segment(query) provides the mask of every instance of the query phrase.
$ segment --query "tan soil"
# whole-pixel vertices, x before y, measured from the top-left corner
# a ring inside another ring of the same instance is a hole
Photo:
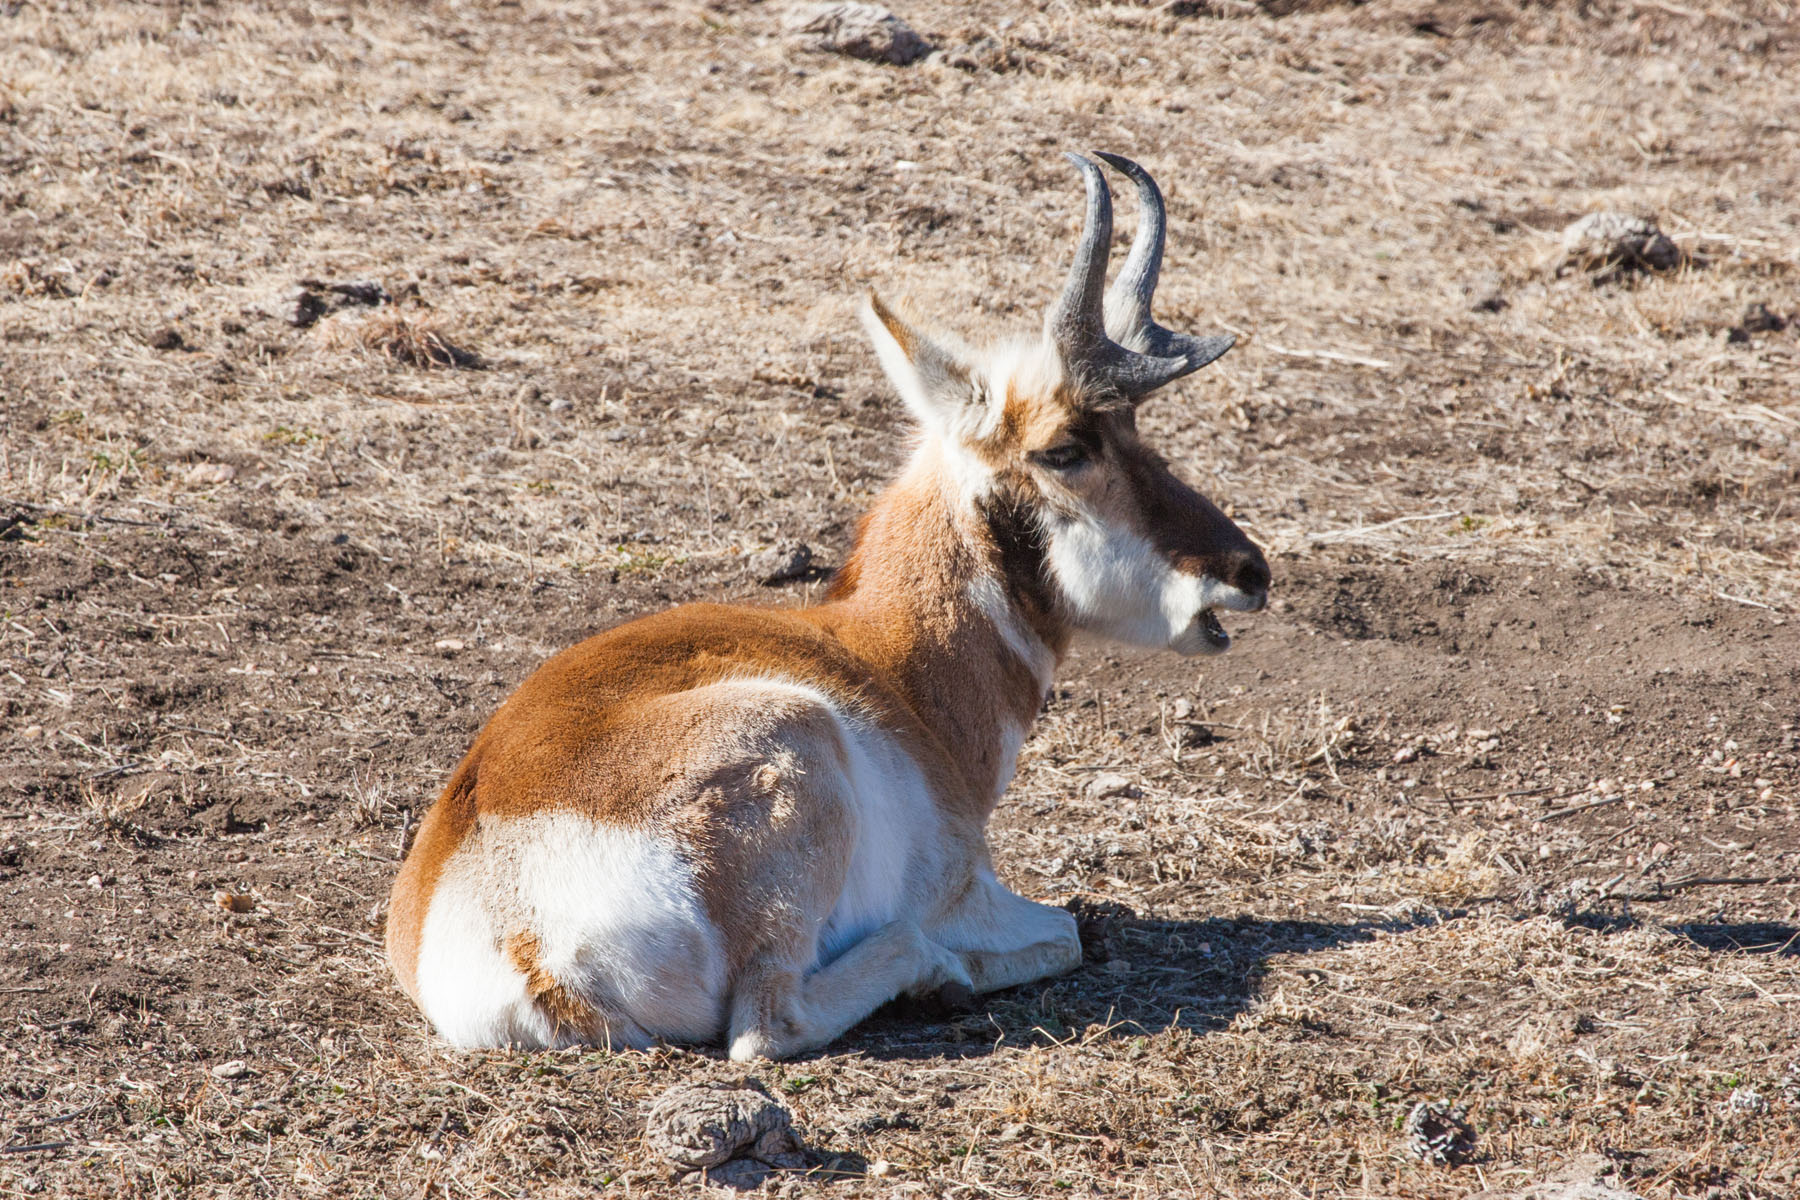
[[[1790,1197],[1800,1190],[1800,757],[1800,331],[1743,316],[1800,310],[1800,52],[1793,11],[1779,3],[911,3],[901,14],[945,54],[902,69],[795,49],[777,4],[0,5],[0,1195],[651,1195],[677,1186],[641,1140],[647,1103],[673,1083],[741,1077],[712,1050],[621,1055],[448,1052],[394,987],[379,953],[382,905],[404,835],[488,712],[545,655],[606,623],[691,598],[799,603],[820,580],[759,589],[754,564],[794,540],[840,562],[857,514],[905,453],[906,431],[852,317],[869,282],[974,335],[1030,327],[1057,286],[1080,206],[1062,148],[1111,148],[1142,159],[1170,192],[1173,238],[1158,313],[1171,326],[1240,331],[1237,350],[1144,409],[1150,436],[1270,549],[1277,600],[1223,659],[1183,660],[1087,644],[1072,657],[994,828],[1004,877],[1083,914],[1091,962],[1068,979],[988,998],[972,1016],[889,1010],[819,1057],[754,1073],[792,1109],[818,1169],[764,1185],[793,1195],[1452,1196],[1522,1188],[1593,1152],[1643,1197]],[[1654,216],[1685,265],[1601,280],[1559,269],[1561,228],[1599,210]],[[1478,1136],[1470,1161],[1430,1166],[1407,1155],[1402,1125],[1416,1101],[1461,1104]],[[392,305],[327,293],[309,328],[288,323],[299,281],[378,281]],[[1132,786],[1102,798],[1084,785],[1107,772]]]

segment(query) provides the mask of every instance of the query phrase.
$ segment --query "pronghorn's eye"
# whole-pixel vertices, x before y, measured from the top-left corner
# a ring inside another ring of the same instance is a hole
[[[1069,442],[1040,451],[1034,457],[1041,464],[1054,470],[1063,471],[1074,469],[1086,463],[1090,456],[1086,447],[1076,442]]]

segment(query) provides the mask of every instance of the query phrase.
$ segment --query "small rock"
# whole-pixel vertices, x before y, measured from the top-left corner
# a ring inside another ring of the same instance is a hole
[[[445,638],[436,641],[433,647],[437,649],[454,652],[464,650],[465,644],[462,640],[453,638]]]
[[[1474,1149],[1475,1134],[1466,1121],[1466,1112],[1461,1108],[1441,1100],[1419,1102],[1411,1111],[1405,1123],[1406,1149],[1422,1161],[1438,1164],[1452,1164],[1464,1160]]]
[[[376,306],[392,303],[392,297],[380,283],[370,280],[354,280],[335,283],[324,283],[313,280],[302,280],[300,286],[308,289],[327,292],[340,298],[339,307],[355,306]]]
[[[298,328],[309,328],[331,310],[331,305],[323,295],[304,285],[299,285],[284,290],[275,296],[256,306],[258,311]]]
[[[811,577],[812,573],[813,552],[807,544],[799,542],[788,542],[747,556],[747,565],[751,574],[766,588]]]
[[[984,72],[1003,73],[1016,69],[1019,64],[1017,56],[1003,43],[990,35],[984,35],[970,42],[943,51],[939,56],[944,65],[970,73]]]
[[[1563,254],[1557,273],[1578,269],[1594,274],[1596,282],[1607,282],[1630,270],[1666,271],[1680,266],[1684,260],[1682,252],[1652,221],[1615,212],[1598,212],[1579,219],[1564,230],[1561,241]]]
[[[796,37],[809,49],[840,54],[866,61],[904,66],[923,57],[931,51],[931,45],[903,20],[887,9],[872,4],[849,2],[802,4],[791,10],[785,23],[787,32]]]
[[[1177,720],[1186,720],[1192,717],[1194,710],[1193,704],[1187,698],[1178,698],[1171,704],[1171,716]]]
[[[1084,791],[1090,799],[1127,798],[1137,797],[1141,794],[1127,777],[1120,774],[1108,772],[1096,775],[1088,783]]]
[[[238,472],[237,466],[226,463],[203,462],[192,464],[185,474],[185,482],[192,486],[212,486],[227,482],[234,478]]]
[[[1787,328],[1790,318],[1772,310],[1764,303],[1759,302],[1748,305],[1739,326],[1748,332],[1781,332]]]
[[[1769,1109],[1769,1103],[1756,1089],[1749,1087],[1739,1087],[1733,1091],[1728,1100],[1728,1106],[1732,1111],[1754,1114],[1766,1113]]]
[[[231,1060],[214,1066],[209,1071],[215,1079],[230,1080],[241,1078],[249,1072],[245,1060]]]
[[[18,732],[22,740],[35,741],[44,735],[44,727],[35,723],[25,727]]]
[[[791,1114],[754,1081],[745,1080],[737,1084],[679,1084],[665,1091],[650,1107],[644,1137],[651,1148],[685,1171],[705,1171],[707,1180],[734,1187],[755,1186],[770,1169],[804,1167],[806,1158],[791,1125]],[[726,1169],[735,1160],[750,1160],[745,1166]]]
[[[1749,343],[1751,333],[1780,332],[1788,327],[1791,319],[1772,310],[1765,304],[1759,302],[1748,305],[1740,323],[1727,330],[1727,342],[1734,344]]]
[[[214,893],[213,900],[220,908],[229,913],[242,914],[252,912],[256,906],[255,896],[248,894],[219,891]]]

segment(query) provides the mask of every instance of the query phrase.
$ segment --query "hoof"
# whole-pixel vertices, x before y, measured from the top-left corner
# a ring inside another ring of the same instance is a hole
[[[936,1007],[940,1008],[945,1015],[954,1015],[972,1012],[976,1007],[974,990],[967,985],[959,982],[953,982],[944,985],[937,991],[934,998]]]

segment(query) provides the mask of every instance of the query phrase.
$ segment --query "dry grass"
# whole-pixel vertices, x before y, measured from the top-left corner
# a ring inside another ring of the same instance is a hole
[[[1234,353],[1142,410],[1146,435],[1272,549],[1279,598],[1226,659],[1189,662],[1083,647],[1029,743],[993,835],[1008,880],[1083,912],[1091,963],[954,1020],[890,1013],[818,1058],[759,1070],[819,1155],[815,1174],[770,1185],[798,1195],[1445,1196],[1518,1187],[1596,1150],[1643,1196],[1775,1200],[1800,1188],[1791,1043],[1800,988],[1792,886],[1691,881],[1793,876],[1798,862],[1800,327],[1728,340],[1751,304],[1800,310],[1800,150],[1790,121],[1795,16],[1785,4],[912,4],[904,11],[947,55],[901,71],[794,51],[773,4],[335,6],[294,1],[203,8],[23,4],[0,22],[0,880],[9,894],[0,983],[0,1192],[66,1195],[638,1195],[670,1190],[638,1141],[644,1103],[671,1082],[737,1074],[713,1054],[451,1054],[428,1035],[380,962],[381,903],[401,845],[475,727],[536,661],[599,624],[687,598],[756,598],[745,555],[799,539],[832,563],[906,442],[850,311],[866,283],[978,336],[1037,321],[1079,218],[1062,148],[1101,145],[1143,159],[1169,190],[1174,232],[1158,309],[1167,324],[1238,330]],[[1687,264],[1604,283],[1554,270],[1564,224],[1599,210],[1653,214]],[[1429,1167],[1406,1154],[1401,1126],[1413,1102],[1463,1104],[1479,1136],[1471,1164]],[[299,281],[377,280],[393,300],[288,325],[279,302]]]
[[[423,319],[396,312],[383,312],[358,318],[339,318],[328,321],[322,328],[322,340],[328,350],[354,349],[385,357],[405,366],[473,369],[483,365],[480,356],[450,340],[428,317]]]

